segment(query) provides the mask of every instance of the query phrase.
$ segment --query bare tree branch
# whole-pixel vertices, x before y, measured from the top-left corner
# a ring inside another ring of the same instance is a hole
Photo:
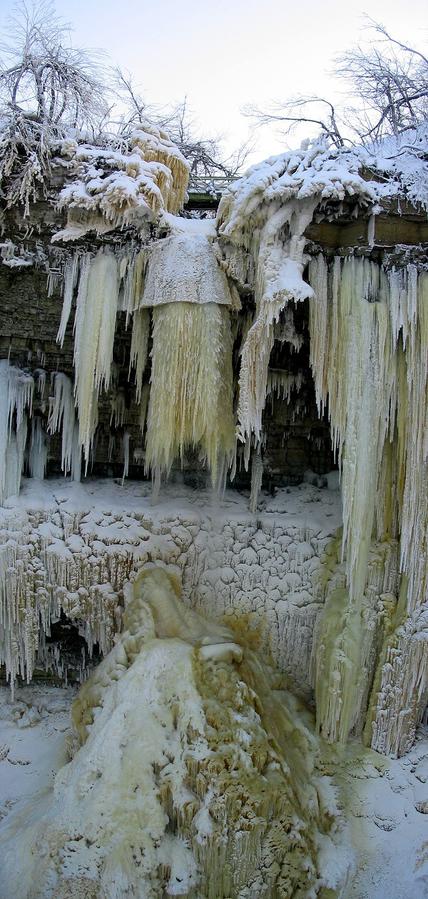
[[[252,107],[243,112],[255,119],[257,125],[285,123],[285,134],[302,124],[315,125],[326,140],[338,148],[346,143],[372,143],[381,140],[389,134],[398,135],[426,120],[428,116],[428,59],[423,53],[391,35],[383,25],[367,18],[368,25],[375,37],[368,48],[356,47],[338,57],[334,74],[349,81],[355,101],[353,107],[337,112],[333,104],[326,98],[314,96],[299,96],[273,105],[267,111]]]

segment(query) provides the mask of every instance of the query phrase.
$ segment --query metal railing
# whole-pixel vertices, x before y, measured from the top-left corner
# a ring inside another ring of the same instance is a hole
[[[189,194],[208,194],[217,197],[226,191],[230,185],[234,183],[238,178],[240,176],[225,176],[221,175],[217,176],[198,176],[190,174],[188,190]]]

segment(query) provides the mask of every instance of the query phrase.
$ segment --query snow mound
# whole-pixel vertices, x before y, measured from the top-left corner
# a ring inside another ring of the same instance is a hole
[[[182,206],[186,195],[189,173],[189,165],[177,147],[164,132],[151,125],[132,133],[122,149],[111,147],[99,147],[70,140],[63,143],[62,154],[69,159],[77,178],[62,189],[59,198],[59,207],[68,209],[68,226],[54,236],[54,240],[73,240],[92,230],[99,234],[129,225],[141,228],[146,222],[155,223],[163,211],[177,213]]]
[[[71,711],[79,747],[72,761],[58,772],[50,808],[36,826],[31,820],[25,837],[32,851],[25,854],[25,868],[14,863],[14,815],[3,840],[5,899],[29,897],[112,897],[131,895],[153,899],[161,895],[233,897],[303,894],[316,897],[324,887],[337,891],[346,871],[346,864],[332,866],[337,810],[330,791],[323,789],[315,768],[316,741],[291,697],[275,688],[275,673],[250,650],[236,644],[232,630],[210,623],[180,604],[178,583],[162,568],[148,568],[129,589],[123,632],[116,645],[82,689]]]

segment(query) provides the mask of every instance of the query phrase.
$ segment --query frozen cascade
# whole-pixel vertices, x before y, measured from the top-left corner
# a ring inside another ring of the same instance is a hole
[[[232,343],[229,308],[234,302],[226,276],[219,265],[213,248],[214,230],[211,222],[183,220],[168,216],[166,220],[171,232],[166,239],[156,242],[149,252],[141,305],[153,307],[153,340],[151,382],[147,421],[146,466],[152,473],[156,486],[162,476],[168,476],[174,459],[178,457],[182,463],[185,450],[198,448],[211,473],[213,484],[223,483],[228,468],[232,467],[235,444],[235,428],[233,410]],[[139,345],[145,347],[147,338],[144,333]],[[137,359],[137,392],[140,383]]]
[[[300,150],[271,157],[252,168],[227,191],[220,203],[217,222],[224,267],[231,278],[247,290],[249,285],[254,291],[256,303],[255,316],[243,346],[239,385],[240,389],[238,413],[240,439],[245,443],[249,437],[256,445],[260,443],[262,431],[262,415],[266,400],[269,360],[275,337],[275,331],[288,305],[313,296],[312,287],[302,278],[306,260],[304,231],[313,220],[316,209],[331,200],[342,202],[347,197],[355,198],[363,206],[373,202],[375,195],[373,187],[360,174],[361,160],[348,153],[345,165],[339,165],[335,154],[321,141],[303,145]]]
[[[41,480],[45,477],[47,463],[48,449],[47,436],[43,429],[41,421],[39,417],[33,417],[31,423],[31,434],[28,465],[30,476]]]
[[[235,443],[235,428],[233,412],[232,349],[229,313],[227,307],[212,303],[200,304],[182,302],[158,306],[153,309],[153,339],[151,385],[147,421],[146,466],[151,470],[157,484],[162,475],[168,475],[175,457],[182,460],[186,449],[198,447],[211,472],[213,484],[222,479],[233,462]]]
[[[338,851],[334,868],[323,865],[323,848],[338,846],[338,812],[327,784],[322,782],[316,767],[317,742],[306,718],[291,695],[278,687],[277,674],[250,649],[236,643],[233,631],[212,623],[181,605],[178,580],[160,568],[147,568],[129,587],[121,634],[114,648],[81,689],[72,711],[75,735],[75,753],[71,762],[59,771],[47,810],[37,824],[24,825],[29,846],[25,867],[16,864],[13,822],[3,839],[4,899],[50,898],[65,899],[71,895],[112,898],[129,894],[154,899],[160,895],[238,899],[243,896],[284,897],[301,893],[306,896],[338,895],[350,861]]]
[[[299,205],[293,200],[266,216],[264,223],[260,225],[256,245],[251,247],[255,260],[255,288],[256,308],[255,319],[249,330],[243,347],[239,381],[239,400],[238,413],[240,438],[244,441],[254,436],[255,445],[260,444],[262,433],[262,415],[265,405],[268,387],[268,373],[269,361],[275,338],[275,325],[288,302],[300,301],[313,295],[311,287],[303,278],[305,240],[302,234],[312,218],[316,203],[313,199]],[[230,224],[223,227],[223,235],[231,236],[233,232]]]
[[[50,397],[49,406],[48,431],[52,434],[62,431],[61,462],[61,468],[65,475],[71,472],[72,480],[80,481],[80,468],[81,448],[78,436],[78,424],[76,420],[72,381],[63,373],[57,372],[52,375],[53,396]]]
[[[71,309],[73,292],[77,288],[74,330],[75,399],[78,413],[79,439],[87,465],[98,421],[98,395],[101,388],[109,389],[111,379],[116,313],[119,308],[133,318],[129,370],[135,369],[136,401],[140,406],[141,427],[144,431],[147,409],[146,466],[158,485],[162,476],[168,475],[175,458],[183,460],[184,452],[198,448],[211,473],[214,483],[221,483],[234,460],[235,428],[233,412],[232,345],[229,307],[236,308],[236,292],[231,289],[216,256],[214,223],[181,219],[164,214],[164,223],[169,235],[138,251],[120,251],[116,256],[109,250],[100,250],[94,258],[89,254],[76,254],[65,266],[63,312],[58,338],[63,337]],[[116,428],[124,423],[124,399],[120,389],[111,394],[111,422]],[[150,337],[150,307],[152,311],[152,366],[149,397],[144,380]]]
[[[9,364],[8,360],[0,360],[0,505],[8,497],[19,493],[27,433],[27,426],[26,409],[31,414],[34,385],[34,380],[32,376]]]
[[[112,252],[101,250],[81,272],[76,307],[74,355],[75,373],[75,395],[79,421],[79,440],[83,450],[87,466],[98,418],[97,409],[97,399],[101,387],[109,388],[113,352],[113,348],[119,289],[119,272],[117,260]]]
[[[135,371],[136,397],[136,403],[140,404],[143,385],[143,380],[144,372],[148,359],[148,347],[150,331],[150,313],[148,309],[144,308],[135,311],[133,315],[132,334],[130,355],[129,376],[133,367]]]
[[[396,541],[399,547],[393,591],[397,610],[388,612],[395,626],[386,628],[365,735],[375,748],[396,754],[412,742],[415,727],[422,713],[427,699],[428,636],[424,614],[428,592],[427,542],[428,524],[428,411],[426,401],[428,382],[428,273],[409,265],[406,269],[386,271],[368,260],[335,258],[329,270],[320,256],[311,266],[310,277],[317,299],[311,306],[311,361],[319,406],[328,403],[334,441],[341,468],[344,522],[342,548],[346,569],[346,585],[340,601],[344,623],[331,640],[330,610],[337,609],[337,600],[326,603],[317,658],[334,689],[327,690],[317,669],[317,681],[321,690],[317,711],[322,734],[333,740],[345,740],[360,711],[355,692],[362,654],[367,635],[363,609],[372,542]],[[400,695],[400,727],[384,710],[394,692]],[[384,568],[383,580],[388,580],[388,568]],[[397,660],[401,647],[405,655]]]

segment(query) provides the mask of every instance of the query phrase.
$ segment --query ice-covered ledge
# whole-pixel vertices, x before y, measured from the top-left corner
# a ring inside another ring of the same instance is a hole
[[[123,583],[147,561],[161,560],[180,569],[186,603],[202,611],[255,629],[269,646],[277,664],[290,675],[291,680],[307,695],[311,691],[309,673],[313,629],[322,598],[315,581],[323,553],[341,522],[340,495],[332,477],[332,489],[315,487],[307,483],[281,490],[273,497],[265,498],[256,517],[248,512],[248,497],[228,490],[220,503],[211,491],[192,490],[176,483],[166,488],[155,506],[151,500],[151,485],[146,482],[126,482],[123,486],[111,480],[89,480],[80,484],[61,479],[44,481],[24,480],[20,496],[9,499],[0,511],[1,621],[3,628],[2,657],[14,677],[18,672],[29,678],[37,662],[36,653],[41,645],[43,658],[43,632],[48,633],[51,620],[59,619],[61,608],[71,620],[76,621],[90,648],[98,642],[103,653],[110,649],[115,632],[120,628]]]

